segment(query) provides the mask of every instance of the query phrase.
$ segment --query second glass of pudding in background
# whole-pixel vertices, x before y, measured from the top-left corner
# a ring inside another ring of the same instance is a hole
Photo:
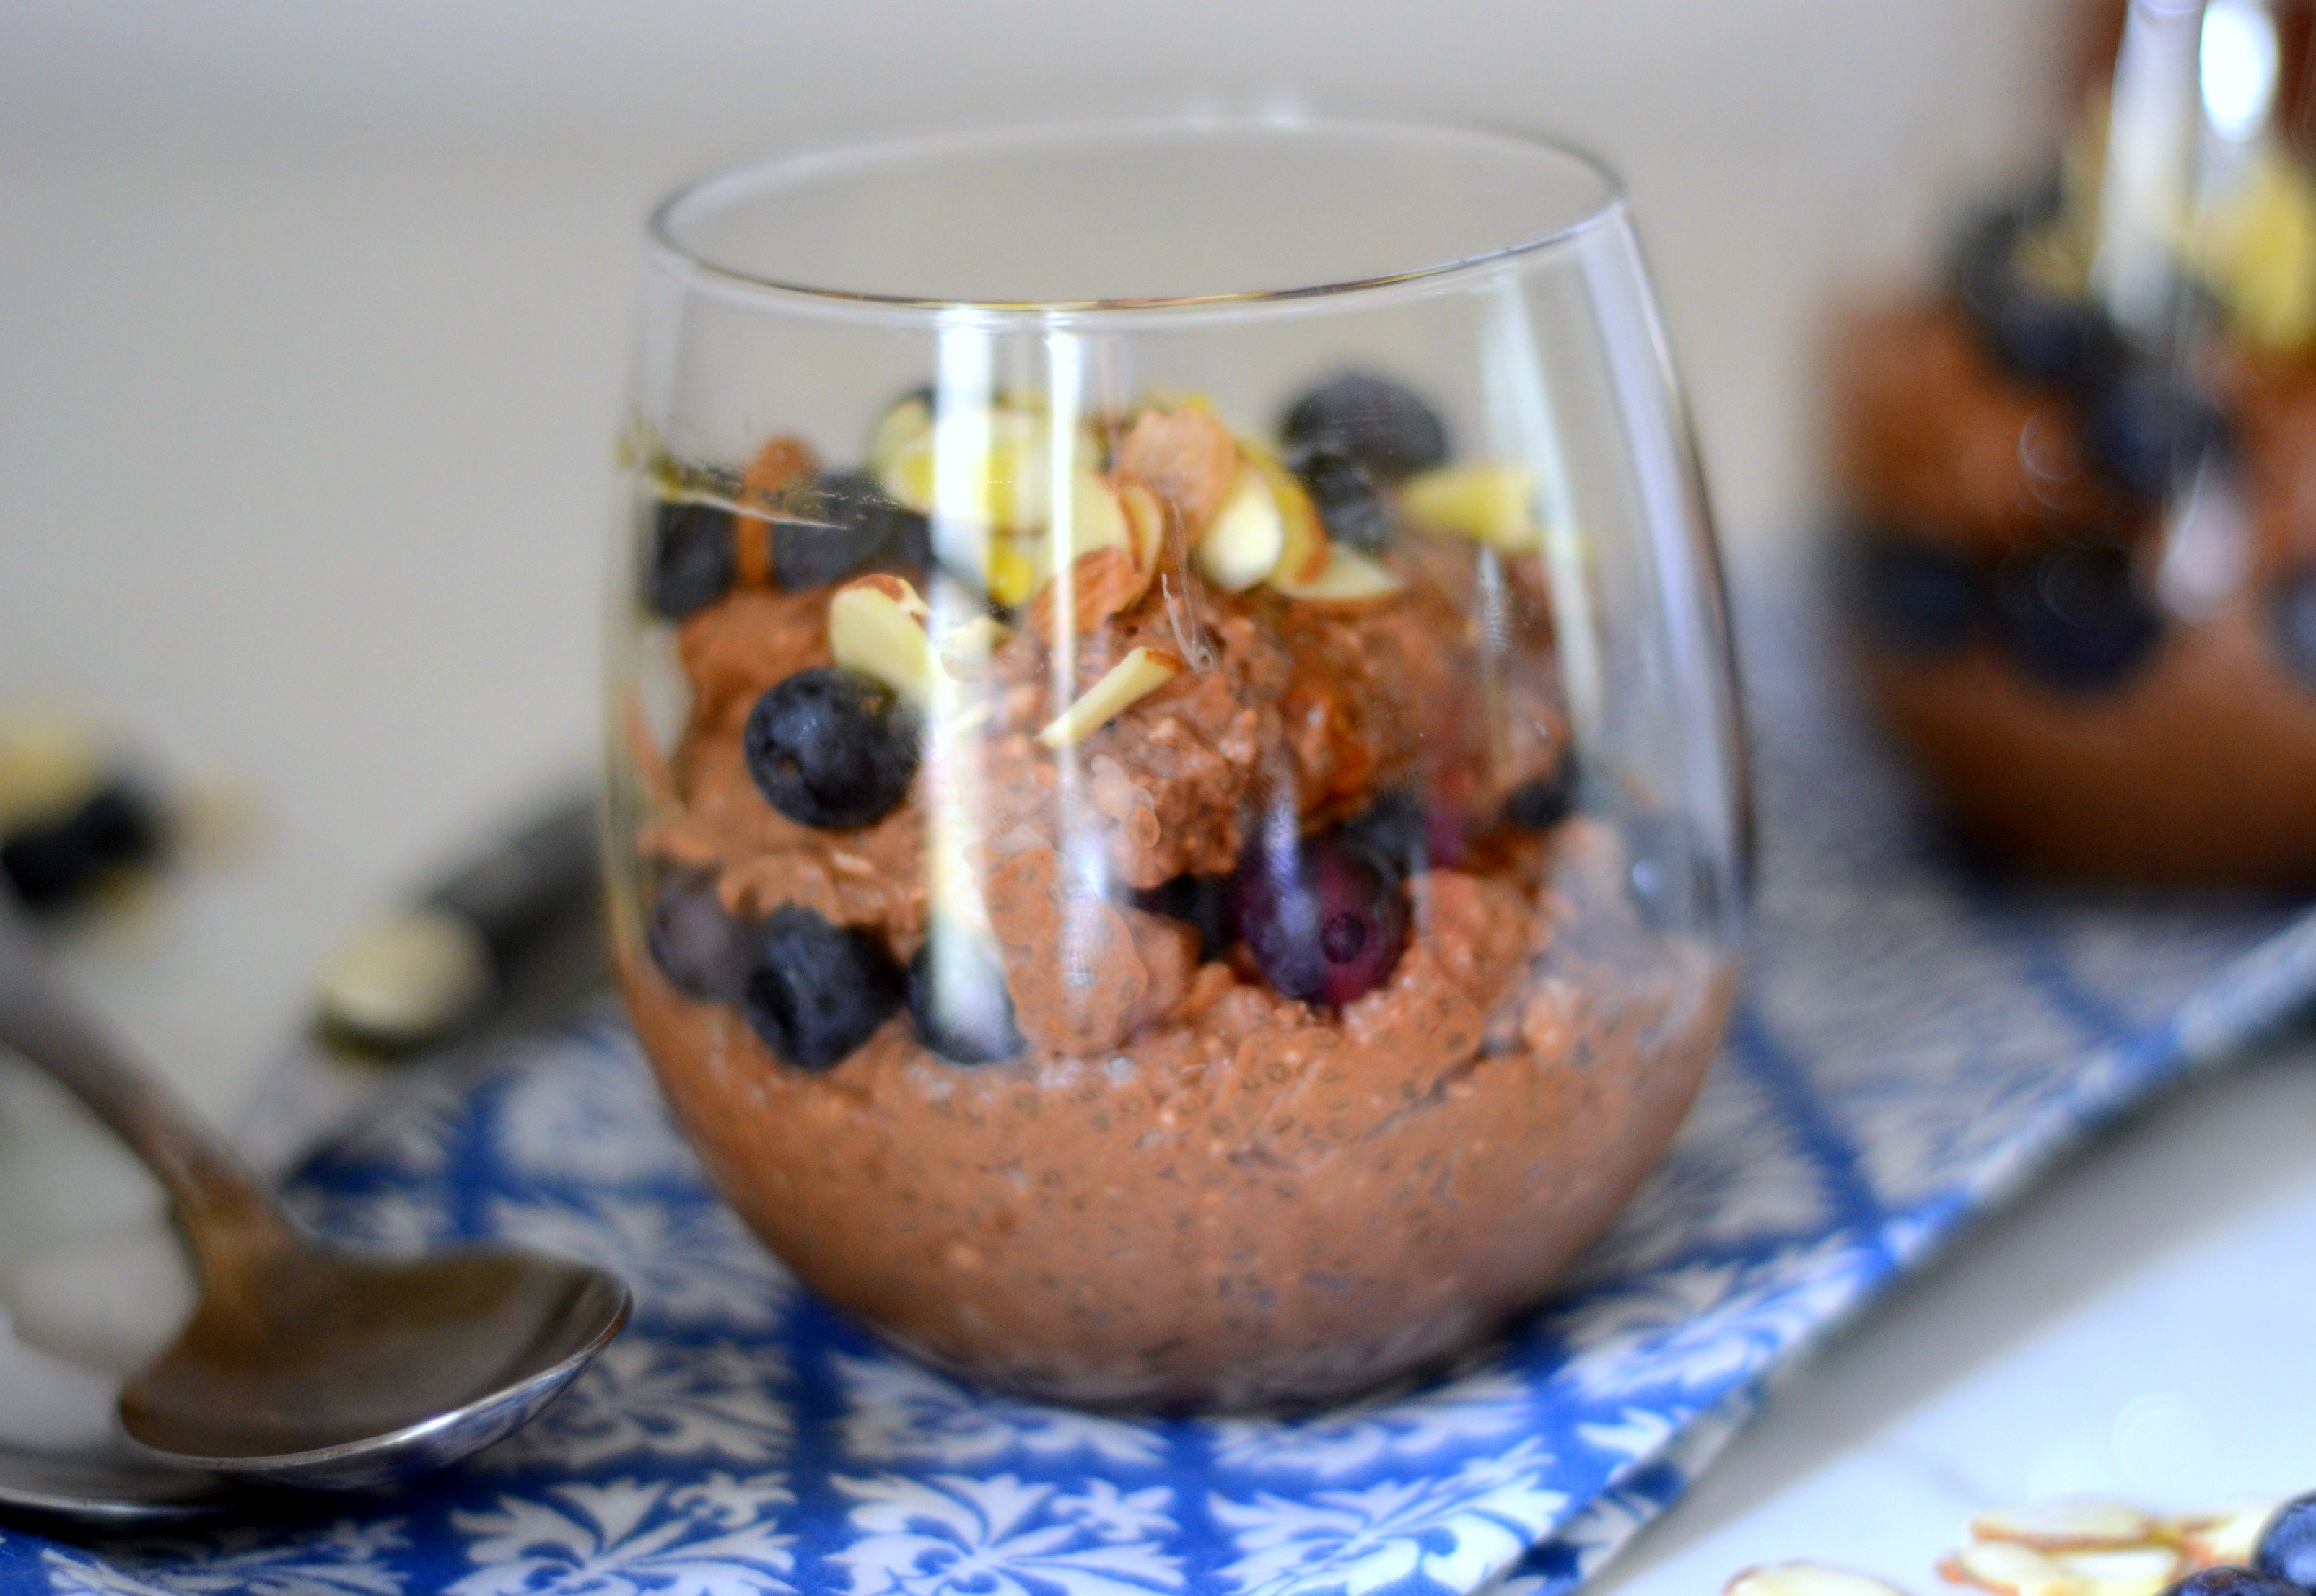
[[[610,706],[615,950],[626,998],[666,1094],[722,1192],[803,1280],[904,1347],[968,1377],[1047,1397],[1113,1405],[1238,1405],[1342,1394],[1455,1352],[1534,1301],[1634,1191],[1681,1120],[1724,1028],[1741,900],[1742,758],[1712,531],[1646,279],[1612,180],[1563,149],[1496,136],[1386,126],[1224,121],[1087,124],[895,143],[742,170],[678,196],[657,214],[634,402]]]
[[[2316,180],[2309,140],[2316,93],[2316,9],[2303,0],[2141,0],[2086,10],[2094,65],[2064,158],[2045,180],[1967,220],[1935,291],[1861,311],[1839,328],[1832,365],[1831,420],[1852,627],[1878,707],[1966,835],[2000,858],[2044,872],[2150,882],[2306,885],[2316,882]]]

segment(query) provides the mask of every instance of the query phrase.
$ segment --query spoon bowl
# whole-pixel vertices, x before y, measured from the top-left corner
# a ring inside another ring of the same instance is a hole
[[[246,1266],[232,1292],[209,1293],[176,1340],[122,1389],[119,1413],[130,1441],[173,1461],[216,1473],[311,1488],[370,1488],[448,1464],[512,1432],[562,1391],[623,1326],[628,1313],[628,1292],[599,1270],[515,1251],[476,1249],[402,1263],[342,1255],[294,1240],[289,1251]]]
[[[129,1441],[157,1459],[220,1476],[323,1489],[371,1488],[445,1466],[510,1433],[560,1393],[626,1324],[630,1298],[617,1278],[579,1263],[510,1249],[467,1250],[405,1262],[339,1254],[308,1238],[242,1164],[49,978],[37,944],[9,909],[0,905],[0,1040],[55,1077],[120,1135],[165,1185],[198,1263],[202,1291],[191,1318],[171,1344],[123,1388],[118,1412]]]

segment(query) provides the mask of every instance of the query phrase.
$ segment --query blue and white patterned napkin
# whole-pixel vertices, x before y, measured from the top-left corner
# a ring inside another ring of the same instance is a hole
[[[1511,1581],[1519,1596],[1569,1590],[1681,1491],[1795,1356],[2101,1122],[2269,1024],[2316,988],[2316,924],[2271,905],[2022,899],[1964,875],[1925,840],[1898,784],[1822,687],[1814,638],[1792,615],[1750,616],[1765,856],[1745,998],[1723,1060],[1670,1158],[1558,1302],[1449,1378],[1305,1421],[1128,1422],[980,1396],[897,1357],[797,1288],[713,1197],[664,1115],[626,1030],[610,1015],[509,1054],[481,1082],[412,1103],[303,1171],[296,1201],[328,1233],[398,1248],[498,1236],[569,1251],[625,1273],[640,1304],[634,1326],[557,1407],[468,1467],[392,1495],[156,1538],[68,1542],[0,1529],[0,1590],[349,1596],[848,1592],[851,1596],[1437,1596]]]

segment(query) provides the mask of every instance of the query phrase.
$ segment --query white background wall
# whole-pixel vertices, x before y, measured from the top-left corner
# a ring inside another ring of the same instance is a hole
[[[0,697],[60,693],[102,710],[174,759],[239,769],[271,796],[275,845],[246,885],[237,953],[194,962],[247,1001],[201,1006],[210,1033],[174,1036],[173,1048],[233,1053],[280,1016],[318,936],[540,773],[588,757],[609,458],[641,211],[655,194],[708,165],[800,140],[1077,111],[1285,100],[1554,129],[1602,151],[1628,176],[1692,388],[1726,527],[1739,541],[1793,531],[1808,510],[1805,371],[1817,299],[1830,276],[1924,231],[1960,187],[2011,167],[2041,131],[2059,0],[960,0],[908,5],[880,0],[0,0]]]

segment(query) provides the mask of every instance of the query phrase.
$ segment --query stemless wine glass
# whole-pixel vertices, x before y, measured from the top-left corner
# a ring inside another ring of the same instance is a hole
[[[1344,1393],[1456,1352],[1535,1300],[1641,1181],[1682,1117],[1724,1028],[1742,889],[1743,763],[1715,548],[1690,441],[1645,275],[1613,179],[1571,151],[1507,136],[1356,122],[1206,119],[1100,122],[947,136],[800,156],[711,178],[656,212],[627,455],[633,467],[609,687],[615,948],[627,1002],[666,1095],[720,1190],[799,1277],[901,1345],[965,1376],[1043,1396],[1102,1405],[1238,1405]]]
[[[1862,674],[1886,718],[1963,830],[1991,855],[2047,873],[2172,883],[2316,884],[2316,6],[2303,0],[2110,0],[2085,10],[2098,39],[2069,147],[2038,182],[1967,217],[1935,288],[1866,306],[1839,331],[1832,368],[1836,476]]]

